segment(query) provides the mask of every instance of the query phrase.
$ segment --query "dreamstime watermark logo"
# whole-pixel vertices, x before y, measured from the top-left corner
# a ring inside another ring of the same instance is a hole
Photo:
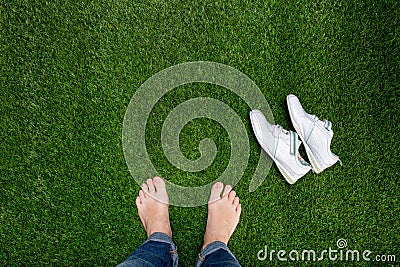
[[[322,250],[305,249],[301,250],[292,250],[288,251],[283,249],[279,250],[270,249],[266,245],[263,250],[258,250],[257,257],[260,261],[264,261],[268,259],[271,261],[275,260],[282,261],[320,261],[324,260],[337,261],[337,260],[344,261],[365,261],[388,262],[396,262],[396,255],[391,254],[389,255],[380,254],[374,255],[372,251],[368,250],[362,250],[364,251],[345,249],[347,246],[347,240],[342,238],[337,240],[336,244],[337,248],[335,246],[334,248],[330,247],[328,249]]]
[[[180,64],[170,67],[159,72],[144,82],[133,96],[127,108],[123,124],[122,142],[125,159],[130,172],[140,186],[147,178],[159,175],[152,163],[146,150],[145,135],[146,123],[155,104],[168,92],[181,85],[200,82],[214,84],[225,88],[233,92],[238,96],[252,109],[257,109],[262,111],[271,123],[274,122],[272,113],[263,94],[254,82],[243,73],[231,67],[220,63],[199,61]],[[195,118],[207,118],[217,121],[228,133],[231,145],[231,153],[228,165],[224,172],[211,183],[197,187],[185,187],[174,184],[166,180],[171,205],[190,207],[203,205],[207,203],[212,184],[218,181],[235,186],[241,178],[247,166],[250,154],[249,145],[249,140],[246,129],[240,117],[226,104],[216,99],[204,97],[199,97],[185,101],[174,108],[164,121],[161,133],[161,141],[164,154],[170,163],[177,168],[189,172],[196,172],[201,171],[211,165],[218,151],[215,144],[210,138],[203,139],[199,144],[201,157],[193,161],[186,158],[182,153],[179,146],[179,134],[186,124]],[[251,192],[257,189],[267,175],[272,164],[272,160],[261,149],[260,157],[249,188]]]

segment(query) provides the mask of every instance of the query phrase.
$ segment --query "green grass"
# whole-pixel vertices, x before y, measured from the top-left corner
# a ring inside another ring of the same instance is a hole
[[[234,108],[245,123],[251,137],[251,156],[244,176],[235,188],[243,204],[241,220],[229,246],[243,266],[260,266],[279,265],[278,261],[258,262],[257,252],[263,248],[293,250],[334,248],[339,237],[347,240],[349,249],[371,250],[374,254],[395,254],[400,263],[399,141],[400,71],[400,4],[397,0],[289,1],[155,1],[148,3],[124,0],[114,1],[17,1],[0,2],[0,265],[26,265],[111,266],[121,262],[146,239],[134,203],[139,187],[130,175],[123,156],[121,140],[123,116],[130,99],[142,83],[159,71],[175,64],[199,60],[223,63],[238,69],[254,80],[264,94],[274,114],[275,122],[292,129],[285,102],[286,94],[295,93],[310,112],[332,121],[335,134],[331,149],[342,158],[343,166],[337,165],[318,175],[308,174],[293,186],[288,186],[274,165],[261,187],[252,194],[247,190],[258,159],[259,148],[250,130],[247,114],[249,109],[239,98],[226,90],[215,91],[212,85],[187,85],[164,97],[151,115],[146,136],[149,151],[159,170],[166,178],[183,185],[194,185],[213,181],[212,175],[221,173],[228,162],[229,144],[226,133],[218,124],[208,120],[195,120],[181,132],[181,145],[188,158],[196,158],[198,141],[205,137],[214,138],[221,152],[211,168],[203,173],[189,174],[169,166],[158,144],[162,120],[175,105],[194,96],[216,97]],[[194,208],[170,207],[174,241],[179,247],[181,266],[191,266],[200,248],[208,209],[203,206]],[[321,264],[343,266],[346,262],[324,260]]]

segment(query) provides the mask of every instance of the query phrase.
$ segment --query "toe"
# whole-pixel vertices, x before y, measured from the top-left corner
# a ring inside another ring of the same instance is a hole
[[[167,191],[165,182],[162,178],[158,177],[154,177],[156,178],[153,178],[153,181],[156,192],[155,191],[154,197],[159,201],[165,204],[169,204],[169,199]]]
[[[153,178],[153,182],[156,192],[165,190],[166,186],[164,181],[160,176],[159,178],[158,176]]]
[[[141,187],[142,191],[144,191],[142,193],[146,192],[144,193],[147,193],[149,192],[149,188],[147,184],[145,183],[143,183]]]
[[[137,196],[136,201],[136,205],[138,208],[141,204],[142,203],[140,198],[141,197]]]
[[[155,189],[154,184],[152,179],[148,179],[146,182],[147,186],[148,186],[149,190],[148,192],[153,195],[154,195],[155,191]]]
[[[141,201],[142,202],[145,198],[145,194],[143,190],[140,190],[139,193],[139,197]]]
[[[237,204],[239,205],[236,207],[236,212],[240,215],[242,208],[241,209],[241,204]]]
[[[209,203],[210,203],[217,200],[221,198],[221,194],[223,189],[223,183],[219,182],[218,182],[214,184],[211,189],[211,195],[210,193]]]
[[[233,206],[236,207],[238,206],[240,201],[239,198],[240,197],[235,197],[233,201]]]
[[[228,195],[228,199],[232,201],[233,202],[235,198],[236,194],[236,192],[232,190],[233,191],[230,191]]]
[[[224,197],[228,197],[229,192],[232,190],[232,186],[230,185],[226,185],[224,189],[223,196]]]

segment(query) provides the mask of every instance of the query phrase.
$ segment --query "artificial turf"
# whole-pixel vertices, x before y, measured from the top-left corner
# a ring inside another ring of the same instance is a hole
[[[155,73],[175,64],[198,60],[218,62],[234,67],[249,76],[263,92],[273,112],[275,121],[287,129],[292,129],[285,101],[286,94],[295,93],[309,112],[333,122],[334,137],[331,150],[340,156],[344,166],[336,165],[320,174],[308,174],[294,185],[288,185],[274,165],[261,186],[251,194],[248,190],[260,150],[250,129],[247,106],[236,96],[224,88],[206,84],[183,85],[164,97],[152,112],[146,133],[148,150],[161,175],[180,185],[193,186],[210,182],[223,171],[229,160],[229,142],[226,132],[218,123],[205,119],[194,120],[181,132],[181,147],[188,158],[194,159],[199,156],[198,143],[204,137],[214,138],[219,150],[218,158],[210,168],[200,173],[183,172],[169,165],[159,145],[162,120],[176,104],[196,96],[216,97],[230,106],[241,116],[250,137],[250,158],[245,174],[235,188],[241,199],[243,210],[240,222],[229,246],[243,266],[269,266],[282,264],[277,258],[260,262],[256,253],[263,248],[292,250],[336,248],[336,240],[346,238],[348,250],[371,250],[373,255],[392,254],[397,256],[397,262],[390,262],[391,266],[398,266],[400,261],[399,144],[400,3],[396,0],[300,1],[134,1],[27,1],[19,0],[0,2],[0,266],[26,265],[111,266],[121,262],[146,239],[134,203],[139,187],[129,173],[122,150],[122,125],[126,107],[138,87]],[[170,207],[170,213],[175,242],[179,246],[180,266],[192,266],[201,245],[206,221],[207,207],[192,208]],[[320,262],[285,262],[281,265],[378,265],[383,263],[359,261],[359,263],[325,259]]]

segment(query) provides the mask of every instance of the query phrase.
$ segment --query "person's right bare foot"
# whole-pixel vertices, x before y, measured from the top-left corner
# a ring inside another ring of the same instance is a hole
[[[224,188],[224,186],[221,182],[217,182],[212,186],[209,203],[208,204],[208,214],[206,230],[202,250],[209,244],[215,241],[221,241],[227,245],[229,240],[235,229],[239,221],[240,216],[241,212],[241,205],[235,191],[231,191],[232,189],[231,185],[226,185],[222,198],[220,196]]]

